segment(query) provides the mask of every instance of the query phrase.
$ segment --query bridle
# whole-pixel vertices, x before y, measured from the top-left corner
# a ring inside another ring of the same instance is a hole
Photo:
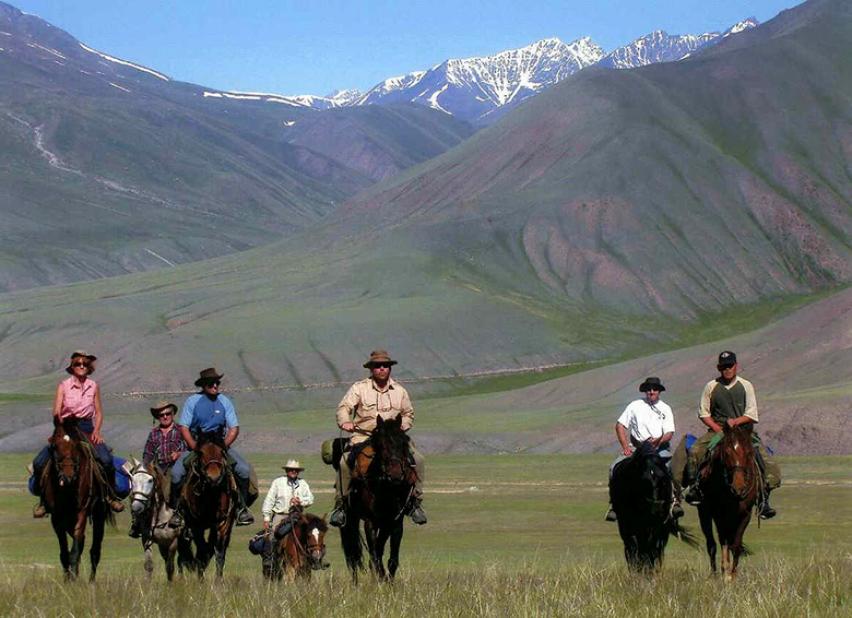
[[[760,474],[757,468],[757,463],[752,447],[751,460],[746,464],[734,463],[730,465],[724,449],[733,449],[734,445],[720,444],[720,454],[719,458],[722,465],[723,479],[725,484],[733,495],[740,500],[748,499],[752,495],[757,495]],[[736,489],[733,482],[735,473],[740,470],[745,480],[744,488],[740,490]]]

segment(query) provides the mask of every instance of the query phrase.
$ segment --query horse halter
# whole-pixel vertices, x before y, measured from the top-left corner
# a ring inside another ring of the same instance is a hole
[[[80,454],[74,455],[74,451],[58,457],[59,453],[55,445],[52,459],[58,476],[60,486],[73,483],[77,478],[79,474],[80,465]],[[64,434],[61,439],[65,442],[71,442],[72,440],[68,434]],[[71,476],[66,475],[64,469],[70,464],[72,471]]]
[[[722,465],[724,482],[733,495],[741,500],[747,498],[758,485],[759,473],[756,473],[757,463],[752,450],[752,457],[750,463],[742,464],[736,462],[729,463],[729,458],[723,449],[720,453],[720,457]],[[743,488],[738,490],[734,485],[735,476],[737,471],[741,471],[744,478],[744,484]],[[740,445],[739,441],[730,448],[735,451]]]

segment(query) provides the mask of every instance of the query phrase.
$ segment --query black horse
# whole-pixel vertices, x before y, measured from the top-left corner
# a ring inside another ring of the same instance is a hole
[[[341,529],[341,539],[346,562],[356,582],[358,571],[363,570],[360,522],[364,521],[364,534],[373,572],[382,580],[393,580],[399,564],[399,552],[403,535],[403,518],[409,507],[417,477],[410,455],[408,435],[401,430],[401,417],[385,421],[378,416],[377,425],[366,446],[360,449],[356,455],[354,468],[356,475],[350,486],[349,501],[346,511],[346,523]],[[390,539],[390,555],[387,562],[387,572],[383,563],[384,548]]]
[[[665,548],[670,534],[674,534],[692,547],[698,547],[695,538],[680,526],[679,521],[671,516],[672,498],[672,478],[665,459],[660,456],[656,448],[646,441],[640,445],[631,456],[619,463],[614,470],[610,484],[610,493],[613,509],[616,513],[620,535],[623,541],[626,561],[632,570],[650,573],[661,567]]]

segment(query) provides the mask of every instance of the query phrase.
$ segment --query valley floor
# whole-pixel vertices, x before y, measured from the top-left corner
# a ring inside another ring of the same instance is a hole
[[[567,455],[430,456],[426,504],[430,520],[425,527],[406,526],[399,579],[395,586],[377,586],[367,578],[357,590],[348,582],[336,533],[332,529],[327,539],[330,569],[315,575],[311,583],[268,587],[261,578],[259,559],[247,553],[246,542],[257,527],[235,528],[222,587],[211,576],[202,584],[188,578],[166,588],[161,562],[156,562],[153,582],[145,582],[139,543],[127,537],[128,515],[120,514],[117,529],[108,531],[97,585],[61,585],[56,542],[48,522],[29,518],[33,501],[23,486],[26,455],[0,455],[0,612],[4,615],[178,615],[191,611],[205,615],[306,616],[338,614],[372,616],[396,615],[479,616],[523,615],[642,616],[672,615],[831,616],[848,615],[852,585],[852,476],[849,457],[807,457],[781,458],[786,484],[772,496],[780,514],[774,521],[751,524],[745,538],[753,553],[741,562],[741,578],[731,587],[709,578],[707,557],[672,538],[661,575],[651,580],[627,574],[616,527],[603,521],[607,501],[605,481],[609,455]],[[311,511],[321,514],[332,508],[332,470],[310,455],[302,458],[317,501]],[[281,464],[280,455],[253,455],[264,493]],[[700,536],[695,510],[688,506],[685,525]]]

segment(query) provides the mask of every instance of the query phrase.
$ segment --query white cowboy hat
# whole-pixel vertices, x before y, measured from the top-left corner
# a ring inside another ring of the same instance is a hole
[[[301,466],[299,461],[294,459],[289,459],[285,465],[281,467],[286,470],[292,469],[302,471],[306,468]]]

